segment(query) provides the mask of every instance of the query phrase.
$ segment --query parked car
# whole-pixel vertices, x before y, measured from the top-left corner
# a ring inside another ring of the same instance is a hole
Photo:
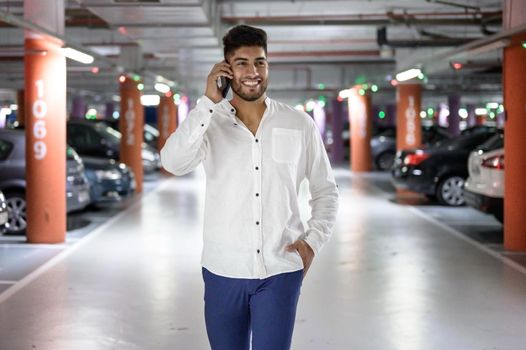
[[[462,136],[463,135],[480,132],[489,132],[487,131],[493,132],[497,132],[498,130],[499,129],[494,126],[482,125],[474,125],[476,126],[469,127],[461,131]]]
[[[121,133],[109,126],[105,122],[97,121],[98,122],[78,120],[80,121],[68,121],[67,126],[67,139],[69,144],[82,156],[86,156],[119,160],[120,154],[120,147]],[[161,168],[160,156],[156,149],[142,142],[142,160],[145,173],[151,173]]]
[[[26,201],[25,194],[26,184],[25,173],[26,169],[25,152],[25,134],[23,130],[0,129],[0,189],[5,195],[7,203],[9,222],[7,233],[18,234],[24,234],[27,225],[26,220]],[[89,188],[89,184],[84,172],[84,168],[82,162],[76,153],[72,153],[68,152],[67,157],[66,191],[67,205],[67,212],[78,210],[85,208],[90,203]]]
[[[111,159],[88,157],[82,157],[85,169],[85,172],[90,184],[90,194],[93,205],[97,206],[119,202],[129,197],[133,196],[136,186],[135,178],[132,169],[125,164]]]
[[[415,192],[423,193],[431,199],[437,199],[440,204],[451,206],[460,206],[465,204],[463,190],[465,180],[468,176],[467,160],[471,151],[494,135],[496,132],[486,131],[481,131],[438,142],[432,147],[414,150],[406,150],[398,153],[392,171],[393,178],[397,187],[403,187]]]
[[[157,144],[160,134],[159,130],[155,127],[145,122],[143,130],[143,134],[144,142],[146,143],[155,149],[157,149]],[[119,120],[111,119],[104,119],[100,121],[105,123],[114,129],[119,131]]]
[[[501,131],[494,136],[471,153],[468,162],[469,176],[465,184],[464,191],[464,195],[467,205],[494,216],[502,223],[504,218],[503,211],[504,187],[504,133]]]
[[[2,191],[0,191],[0,235],[5,233],[7,230],[9,226],[8,219],[8,215],[7,202],[5,197]]]
[[[373,162],[376,168],[383,171],[391,169],[393,165],[396,154],[396,129],[388,129],[376,136],[372,137],[370,143]],[[451,136],[446,129],[436,126],[422,126],[422,144],[426,147],[435,144],[435,143],[445,139],[451,138]]]

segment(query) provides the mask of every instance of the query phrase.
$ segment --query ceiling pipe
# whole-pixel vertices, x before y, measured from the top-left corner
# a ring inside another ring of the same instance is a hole
[[[432,55],[418,62],[413,62],[408,66],[402,66],[400,69],[408,68],[416,64],[424,67],[428,64],[432,64],[438,61],[446,60],[462,54],[477,52],[478,54],[494,50],[501,49],[506,46],[506,43],[509,38],[514,35],[526,31],[526,23],[510,29],[504,30],[496,34],[477,40],[468,43],[460,46],[454,49],[448,50],[435,55]]]
[[[377,42],[380,47],[384,46],[388,46],[394,48],[405,48],[428,47],[446,47],[457,46],[465,44],[476,39],[453,38],[437,37],[432,40],[388,40],[387,35],[387,27],[382,27],[377,29]]]
[[[502,15],[502,11],[487,11],[485,12],[472,13],[460,12],[438,13],[434,12],[409,13],[405,12],[400,14],[389,12],[382,14],[374,13],[350,15],[326,15],[322,16],[318,15],[292,16],[222,16],[221,19],[225,24],[235,24],[242,23],[247,24],[270,25],[283,25],[287,24],[304,25],[373,25],[377,26],[386,25],[408,24],[417,25],[479,25],[489,17],[496,18],[500,21]]]

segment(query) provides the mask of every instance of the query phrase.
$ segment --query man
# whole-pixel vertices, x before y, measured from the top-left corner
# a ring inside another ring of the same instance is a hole
[[[297,304],[302,282],[315,256],[330,236],[337,210],[338,191],[321,137],[312,119],[306,114],[266,97],[268,71],[266,33],[262,29],[241,25],[233,28],[223,38],[225,61],[215,65],[208,76],[205,94],[174,134],[170,136],[161,152],[162,163],[165,169],[176,175],[183,175],[193,170],[198,164],[203,163],[207,181],[205,205],[204,246],[202,255],[203,277],[205,285],[205,318],[208,337],[213,350],[248,350],[251,336],[253,350],[285,350],[290,348]],[[310,185],[312,214],[306,232],[300,219],[297,197],[300,183],[306,177]],[[230,101],[223,98],[217,83],[219,77],[230,79],[233,97]]]

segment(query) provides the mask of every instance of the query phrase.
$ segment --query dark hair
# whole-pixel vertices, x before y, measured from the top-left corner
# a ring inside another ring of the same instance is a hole
[[[225,59],[236,50],[241,47],[246,46],[255,46],[264,48],[265,56],[267,53],[267,35],[265,31],[259,28],[249,26],[245,25],[237,25],[229,30],[223,38],[224,54]]]

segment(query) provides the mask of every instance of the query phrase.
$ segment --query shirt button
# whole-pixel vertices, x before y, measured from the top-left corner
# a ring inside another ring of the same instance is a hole
[[[258,255],[260,252],[259,248],[257,251]]]
[[[256,221],[256,225],[259,225],[261,223],[258,221]]]
[[[234,113],[236,111],[233,109],[231,109],[231,112]]]
[[[208,111],[211,113],[213,113],[213,110],[211,109]]]
[[[255,170],[259,170],[259,167],[257,166],[256,165]]]
[[[235,123],[232,125],[236,126],[239,124]]]
[[[255,139],[256,144],[258,142],[260,141],[257,139]]]
[[[256,193],[256,197],[259,197],[259,193]]]
[[[200,125],[203,127],[206,125],[202,124]]]

